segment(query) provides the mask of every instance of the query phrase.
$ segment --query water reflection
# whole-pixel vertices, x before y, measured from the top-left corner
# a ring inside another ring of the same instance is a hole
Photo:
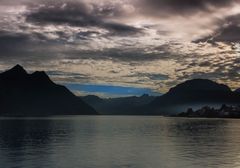
[[[240,139],[239,124],[238,120],[233,120],[201,119],[185,119],[187,120],[175,121],[175,124],[172,124],[169,131],[173,137],[171,138],[171,142],[173,142],[175,147],[175,151],[180,155],[182,159],[186,160],[192,167],[238,167],[239,165],[238,157],[240,148],[238,144]]]
[[[2,167],[17,167],[21,168],[50,167],[57,168],[76,167],[93,168],[98,167],[102,168],[131,167],[137,168],[156,167],[172,168],[177,167],[199,167],[228,168],[240,166],[239,158],[240,154],[240,120],[194,119],[164,118],[160,117],[108,116],[72,117],[45,118],[39,119],[0,119],[0,162]]]
[[[71,122],[65,122],[61,120],[43,119],[4,119],[6,118],[0,120],[0,163],[6,167],[30,167],[41,167],[46,165],[49,161],[49,155],[51,155],[51,149],[57,144],[64,144],[66,139],[69,135],[71,128]]]

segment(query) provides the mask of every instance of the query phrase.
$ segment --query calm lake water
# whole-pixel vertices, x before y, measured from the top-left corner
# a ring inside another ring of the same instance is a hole
[[[0,118],[0,167],[5,168],[105,168],[201,168],[205,167],[220,168],[234,168],[240,167],[240,120],[201,119],[166,118],[160,117],[128,116],[73,116],[71,117],[37,118],[14,119]]]

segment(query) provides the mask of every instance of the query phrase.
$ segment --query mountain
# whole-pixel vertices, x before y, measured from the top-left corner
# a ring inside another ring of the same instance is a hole
[[[143,95],[139,97],[134,96],[130,97],[113,98],[109,98],[103,99],[96,96],[91,95],[83,97],[81,97],[84,101],[96,109],[100,114],[107,115],[143,115],[147,114],[147,111],[142,110],[144,109],[143,107],[150,103],[150,102],[154,100],[155,97],[154,96],[150,96],[146,94]]]
[[[186,111],[187,108],[200,108],[207,105],[215,107],[216,106],[220,106],[223,104],[227,104],[232,105],[240,103],[240,93],[235,91],[235,92],[231,91],[231,90],[228,86],[214,82],[210,80],[204,79],[193,79],[195,80],[190,80],[180,84],[170,89],[167,93],[162,96],[158,97],[151,102],[147,107],[152,114],[157,115],[168,115],[175,114],[179,112]]]
[[[63,115],[90,115],[99,114],[93,109],[96,109],[100,114],[109,115],[173,115],[187,110],[188,108],[199,109],[205,106],[219,107],[223,104],[230,105],[240,105],[240,89],[233,91],[227,86],[205,79],[195,79],[184,82],[170,89],[166,94],[157,97],[146,95],[138,97],[134,96],[130,97],[116,98],[105,98],[105,99],[94,96],[77,97],[65,87],[52,82],[46,73],[37,71],[29,75],[24,68],[17,64],[15,67],[0,74],[0,116],[40,116]]]
[[[240,88],[239,88],[234,91],[235,92],[240,94]]]
[[[41,72],[38,71],[31,74],[28,74],[24,68],[20,65],[16,65],[15,67],[0,74],[0,116],[38,116],[61,115],[93,115],[98,113],[95,110],[79,98],[72,93],[64,86],[58,85],[51,81],[45,72],[41,71]]]

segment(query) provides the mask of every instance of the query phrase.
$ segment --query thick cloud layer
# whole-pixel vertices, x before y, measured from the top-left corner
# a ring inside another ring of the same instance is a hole
[[[58,1],[50,0],[14,0],[10,1],[0,0],[0,69],[4,69],[18,63],[22,64],[33,70],[47,70],[56,82],[92,83],[107,84],[150,88],[156,91],[164,92],[174,85],[185,80],[195,78],[207,78],[228,84],[233,88],[238,88],[240,69],[238,69],[240,49],[239,41],[240,23],[240,0],[118,0],[62,0]]]
[[[219,26],[217,30],[212,34],[208,36],[198,40],[196,41],[203,42],[208,42],[212,43],[219,42],[234,43],[238,43],[240,40],[240,15],[235,15],[228,17],[223,21],[219,23]]]
[[[102,8],[91,4],[91,5],[81,2],[68,2],[66,3],[59,3],[55,4],[49,3],[39,7],[36,11],[33,11],[27,14],[26,20],[29,22],[33,22],[37,24],[53,24],[62,25],[66,24],[70,26],[85,27],[96,27],[108,30],[112,35],[129,35],[133,34],[140,33],[141,30],[132,26],[107,20],[111,15],[115,15],[120,11],[116,11],[109,7]]]
[[[180,0],[182,1],[176,0],[143,0],[143,4],[145,4],[147,8],[148,7],[155,9],[159,9],[161,13],[162,12],[169,12],[166,14],[170,15],[173,13],[177,13],[184,14],[201,11],[208,12],[206,11],[210,11],[215,8],[219,8],[229,6],[233,4],[231,3],[238,2],[238,0]],[[151,10],[153,11],[151,12],[159,12],[157,11]]]

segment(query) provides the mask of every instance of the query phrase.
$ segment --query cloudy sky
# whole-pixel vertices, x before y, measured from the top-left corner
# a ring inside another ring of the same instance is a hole
[[[127,95],[139,95],[146,92],[151,94],[164,93],[171,87],[186,80],[196,78],[205,78],[227,84],[233,89],[240,87],[240,43],[240,0],[111,0],[4,0],[0,0],[0,71],[17,64],[22,64],[28,71],[45,70],[55,82],[64,84],[79,94],[95,94],[106,96]]]

